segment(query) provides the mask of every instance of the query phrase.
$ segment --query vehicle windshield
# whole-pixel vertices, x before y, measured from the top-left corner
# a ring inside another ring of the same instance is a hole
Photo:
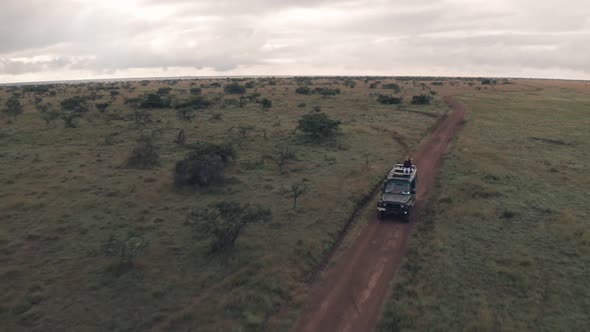
[[[410,194],[410,184],[409,182],[399,181],[390,181],[386,184],[384,192],[390,194]]]

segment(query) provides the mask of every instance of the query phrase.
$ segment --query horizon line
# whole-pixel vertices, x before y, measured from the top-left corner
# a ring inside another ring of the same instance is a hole
[[[98,78],[76,79],[32,81],[14,82],[10,82],[0,83],[0,86],[40,85],[57,84],[80,83],[78,84],[97,82],[118,82],[131,81],[152,80],[157,81],[173,79],[181,80],[202,79],[246,78],[292,78],[301,77],[324,78],[352,77],[357,78],[424,78],[447,79],[502,79],[525,80],[545,80],[568,81],[589,82],[589,79],[554,78],[532,77],[487,76],[454,76],[402,75],[339,75],[335,74],[333,75],[207,75],[185,76],[147,76],[143,77],[109,78]]]

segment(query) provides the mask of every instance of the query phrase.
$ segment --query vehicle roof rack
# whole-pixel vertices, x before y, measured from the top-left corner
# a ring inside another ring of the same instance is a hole
[[[394,165],[387,178],[388,180],[391,179],[401,179],[411,181],[415,178],[417,173],[417,169],[415,165],[412,165],[411,169],[409,173],[405,173],[404,170],[403,164],[394,164]]]

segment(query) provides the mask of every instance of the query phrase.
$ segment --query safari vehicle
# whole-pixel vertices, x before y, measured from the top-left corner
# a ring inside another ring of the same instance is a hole
[[[403,164],[395,164],[393,168],[388,175],[382,186],[382,194],[377,206],[379,220],[389,215],[403,216],[406,221],[408,221],[414,207],[416,199],[417,168],[413,165],[408,173],[404,172]]]

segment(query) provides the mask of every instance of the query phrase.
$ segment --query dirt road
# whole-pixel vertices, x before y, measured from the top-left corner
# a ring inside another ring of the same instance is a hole
[[[409,224],[391,218],[381,223],[375,215],[374,220],[370,220],[364,228],[356,241],[335,263],[312,288],[312,295],[309,303],[303,311],[293,330],[296,331],[373,331],[378,321],[382,304],[387,295],[395,275],[402,261],[415,220],[416,213]],[[447,96],[444,101],[453,109],[449,115],[437,126],[429,137],[420,146],[413,159],[419,170],[419,178],[417,190],[417,209],[423,207],[433,189],[436,176],[442,163],[442,157],[446,151],[450,141],[463,122],[464,106]]]

